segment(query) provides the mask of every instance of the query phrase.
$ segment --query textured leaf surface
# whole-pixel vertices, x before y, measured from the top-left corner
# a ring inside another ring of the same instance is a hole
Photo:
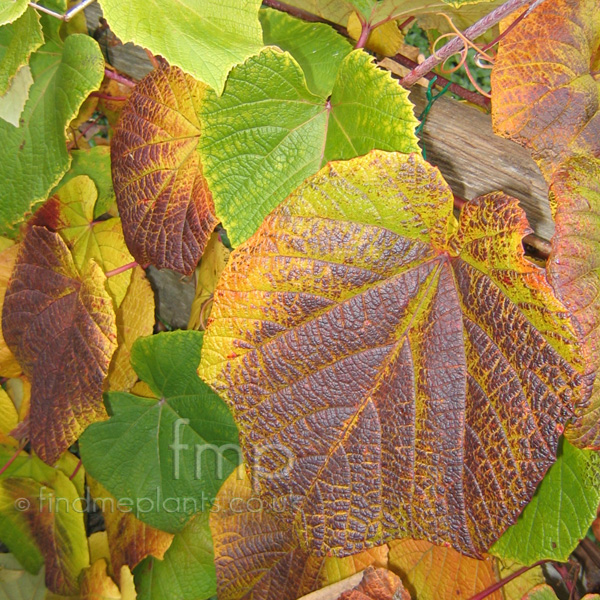
[[[167,598],[177,598],[177,600],[203,600],[213,597],[216,593],[216,580],[212,539],[208,523],[209,512],[203,512],[193,517],[182,531],[175,535],[171,546],[166,553],[163,560],[149,558],[136,569],[135,578],[138,595],[138,600],[163,600]]]
[[[0,312],[2,311],[5,296],[9,280],[15,265],[19,248],[18,245],[12,245],[0,252]],[[3,377],[17,377],[21,374],[22,369],[4,339],[2,332],[2,325],[0,321],[0,375]]]
[[[188,275],[193,271],[216,224],[212,198],[204,177],[197,147],[201,131],[198,115],[207,88],[175,67],[153,71],[137,85],[123,113],[111,144],[114,185],[128,247],[138,262],[143,265],[153,264],[158,268],[169,268]]]
[[[329,96],[333,88],[338,71],[344,58],[352,51],[353,47],[347,40],[328,25],[320,23],[311,23],[292,17],[285,13],[268,8],[260,10],[260,19],[262,24],[265,45],[274,45],[291,54],[303,70],[309,90],[315,94],[325,97]]]
[[[285,499],[264,502],[254,494],[247,473],[232,473],[221,489],[210,517],[210,524],[214,545],[218,595],[219,600],[249,600],[257,598],[264,600],[291,600],[346,578],[372,565],[387,566],[387,546],[380,547],[343,559],[318,557],[300,548],[297,538],[287,519],[281,515],[285,512]]]
[[[600,9],[596,0],[557,0],[539,6],[525,19],[516,25],[501,42],[491,78],[493,96],[492,113],[495,131],[499,134],[515,140],[531,149],[542,171],[548,179],[552,170],[569,155],[591,153],[600,156]]]
[[[118,347],[114,354],[109,368],[107,385],[109,390],[130,391],[137,380],[137,375],[130,360],[132,346],[138,338],[152,335],[155,319],[155,303],[153,290],[141,267],[136,267],[133,272],[131,282],[126,295],[121,305],[116,312]]]
[[[17,19],[27,10],[28,0],[0,0],[0,25],[13,22]]]
[[[555,171],[550,188],[550,196],[556,206],[555,220],[556,230],[552,242],[552,251],[547,267],[550,280],[555,290],[582,325],[586,350],[592,371],[597,371],[600,366],[600,160],[589,157],[576,157],[568,161]],[[567,428],[566,435],[576,446],[600,449],[600,382],[596,380],[590,406],[576,421]]]
[[[65,595],[74,594],[79,590],[78,577],[82,569],[90,563],[80,495],[75,486],[61,470],[48,467],[35,456],[21,455],[4,473],[0,481],[0,522],[3,530],[9,520],[9,526],[21,528],[22,533],[34,540],[44,559],[46,587],[53,592]],[[28,550],[20,539],[15,546],[10,548],[13,553],[20,552],[18,557],[24,566],[39,552]],[[12,546],[2,531],[2,541]],[[10,455],[3,455],[7,460]]]
[[[133,514],[149,525],[170,532],[181,531],[192,514],[201,510],[207,510],[224,480],[237,464],[237,429],[225,404],[197,375],[196,370],[200,360],[203,334],[195,331],[178,331],[139,339],[132,348],[132,363],[139,377],[150,386],[157,398],[144,398],[125,393],[111,392],[108,396],[112,416],[108,421],[90,426],[80,439],[81,456],[87,471],[116,497],[134,499]],[[197,459],[197,445],[204,448]],[[178,450],[173,448],[178,442],[182,445]]]
[[[600,501],[600,458],[597,453],[578,449],[564,441],[556,463],[551,468],[537,490],[533,498],[515,524],[507,530],[491,549],[492,553],[502,558],[511,559],[527,565],[546,558],[566,563],[569,556],[587,532],[596,515],[597,508]]]
[[[103,514],[110,552],[110,558],[113,572],[117,575],[121,573],[121,569],[125,564],[132,569],[150,554],[162,560],[173,539],[172,534],[153,528],[142,522],[129,512],[124,504],[121,508],[117,499],[95,480],[88,478],[91,494]]]
[[[397,575],[387,569],[369,567],[365,572],[361,581],[354,589],[343,593],[338,600],[410,600],[411,596],[404,588],[400,579]]]
[[[38,14],[33,8],[28,8],[21,17],[12,24],[0,27],[0,96],[4,95],[8,90],[14,77],[19,70],[28,63],[30,55],[42,45],[44,40]]]
[[[103,77],[104,59],[97,43],[87,35],[70,35],[63,41],[59,35],[60,21],[43,15],[42,20],[46,43],[30,57],[30,66],[34,81],[29,91],[29,97],[21,117],[21,126],[17,128],[0,120],[0,179],[5,182],[2,202],[0,206],[0,233],[15,233],[13,227],[33,205],[47,198],[49,192],[69,168],[70,158],[66,148],[65,128],[77,114],[82,103],[89,93],[99,87]]]
[[[101,4],[106,18],[115,34],[124,42],[133,42],[151,50],[155,54],[163,56],[169,63],[182,69],[197,79],[204,82],[221,93],[230,69],[259,51],[262,46],[262,33],[258,17],[261,0],[221,0],[217,2],[210,0],[168,0],[148,2],[144,0],[134,0],[124,3],[119,0],[102,0]],[[160,33],[156,28],[156,23],[160,23]]]
[[[42,227],[33,226],[28,231],[20,247],[15,268],[4,301],[2,320],[4,338],[32,382],[32,399],[29,423],[29,436],[34,450],[45,461],[51,464],[76,440],[88,424],[106,416],[102,398],[102,385],[113,353],[116,347],[116,325],[112,300],[105,288],[106,279],[100,268],[92,261],[87,265],[83,273],[79,274],[68,249],[58,233],[53,233]]]
[[[330,101],[309,91],[301,68],[291,55],[269,48],[231,72],[225,93],[219,98],[209,91],[202,107],[206,130],[200,141],[207,179],[214,198],[217,213],[235,247],[255,232],[265,216],[307,177],[313,174],[329,160],[350,158],[366,153],[375,148],[405,152],[419,151],[414,131],[417,123],[406,91],[386,73],[375,66],[371,57],[362,50],[354,51],[345,58],[339,70]]]
[[[4,600],[45,600],[47,591],[44,584],[44,574],[41,570],[38,575],[33,575],[24,571],[17,559],[11,554],[3,554],[0,554],[0,594]]]
[[[31,70],[27,65],[20,69],[12,80],[8,91],[0,99],[0,119],[4,120],[15,127],[19,127],[19,120],[28,98],[30,89],[33,84],[33,79],[31,75]]]
[[[97,189],[92,179],[83,175],[68,180],[35,214],[31,223],[42,226],[59,233],[71,251],[75,265],[81,274],[92,259],[105,273],[131,263],[133,259],[126,246],[120,219],[115,218],[99,221],[94,221],[94,208],[97,198]],[[128,270],[107,279],[107,287],[117,307],[121,304],[131,281],[132,271]]]
[[[493,558],[487,557],[483,560],[466,557],[451,548],[438,546],[425,541],[407,539],[390,542],[389,567],[399,574],[407,587],[412,590],[417,600],[450,600],[460,598],[470,598],[497,582],[498,578],[495,571]],[[499,590],[489,595],[490,600],[503,600],[502,592]]]
[[[248,463],[257,449],[267,447],[257,468],[271,476],[257,480],[264,499],[293,497],[296,523],[305,544],[319,553],[349,554],[397,537],[422,538],[475,556],[485,551],[520,513],[554,459],[559,436],[584,392],[578,334],[563,305],[554,296],[543,271],[524,258],[521,239],[530,230],[517,201],[498,193],[471,201],[462,211],[459,229],[452,215],[453,194],[437,170],[417,156],[375,151],[363,158],[331,164],[307,181],[267,218],[255,236],[233,254],[218,284],[199,373],[232,407]]]

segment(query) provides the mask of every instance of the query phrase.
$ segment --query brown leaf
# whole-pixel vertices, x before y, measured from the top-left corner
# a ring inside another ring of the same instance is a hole
[[[27,232],[20,248],[15,267],[5,298],[3,313],[3,329],[6,341],[32,382],[32,396],[29,423],[29,433],[33,449],[45,461],[51,464],[76,440],[87,425],[106,416],[102,398],[102,386],[113,353],[116,347],[116,323],[112,300],[105,287],[106,278],[98,266],[91,261],[82,275],[78,272],[68,249],[58,233],[53,233],[42,227],[32,227]]]
[[[9,280],[15,264],[19,247],[18,245],[13,245],[3,250],[0,254],[0,312],[2,311],[5,295]],[[21,374],[22,370],[10,349],[6,344],[2,332],[2,325],[0,322],[0,376],[9,378],[13,377],[17,377]]]
[[[411,600],[410,594],[405,590],[399,577],[392,572],[386,569],[369,567],[364,573],[362,581],[352,590],[343,593],[338,600]]]
[[[143,267],[152,264],[158,268],[169,268],[188,275],[194,270],[217,222],[212,197],[204,178],[197,147],[202,128],[197,115],[207,87],[175,67],[154,70],[137,85],[124,110],[111,143],[111,152],[114,186],[126,240],[132,254]]]

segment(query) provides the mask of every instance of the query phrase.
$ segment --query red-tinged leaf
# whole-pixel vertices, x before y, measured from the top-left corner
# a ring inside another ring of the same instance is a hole
[[[175,67],[154,70],[138,84],[123,111],[111,145],[113,181],[126,241],[130,251],[140,264],[172,269],[188,275],[194,270],[217,222],[212,197],[202,173],[202,167],[197,147],[202,128],[197,115],[207,87]]]
[[[567,161],[555,171],[550,189],[550,196],[556,206],[556,231],[552,241],[552,250],[548,263],[549,278],[557,294],[580,322],[583,329],[585,348],[592,371],[600,368],[600,160],[589,157],[576,157]],[[600,449],[600,381],[596,380],[590,406],[567,429],[565,433],[569,441],[581,448]]]
[[[411,600],[410,594],[405,590],[399,577],[392,572],[386,569],[369,567],[365,572],[361,581],[354,589],[343,593],[338,600]]]
[[[76,440],[88,424],[106,417],[102,396],[102,386],[113,353],[116,347],[116,324],[112,300],[105,287],[106,279],[99,266],[90,261],[82,275],[78,272],[68,249],[59,234],[34,226],[28,230],[21,245],[13,274],[8,286],[3,309],[3,333],[7,343],[31,380],[32,394],[29,422],[29,434],[33,449],[45,461],[51,464]]]
[[[245,473],[234,471],[220,489],[210,516],[210,526],[214,545],[218,595],[219,600],[291,600],[346,578],[372,565],[378,567],[387,565],[387,546],[379,547],[344,559],[317,557],[300,548],[295,534],[288,521],[280,516],[284,507],[276,501],[264,504],[253,492],[250,482]]]
[[[579,340],[580,328],[553,293],[542,270],[524,257],[522,239],[530,230],[517,201],[497,192],[466,204],[458,226],[452,214],[453,196],[437,170],[417,156],[375,151],[364,157],[331,164],[309,179],[267,218],[256,234],[234,252],[219,282],[203,348],[200,374],[229,403],[238,426],[247,462],[253,465],[262,500],[293,499],[292,517],[305,546],[321,554],[347,555],[401,536],[445,543],[470,556],[480,556],[519,515],[555,458],[559,436],[577,404],[585,401],[590,390]]]
[[[553,169],[567,157],[574,154],[600,154],[600,6],[596,0],[553,0],[541,4],[529,15],[515,26],[501,42],[491,77],[493,101],[492,114],[496,133],[515,140],[530,149],[548,180]]]

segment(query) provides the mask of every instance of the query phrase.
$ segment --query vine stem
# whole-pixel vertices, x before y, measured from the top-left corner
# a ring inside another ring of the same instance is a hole
[[[277,0],[263,0],[263,5],[280,11],[309,22],[320,23],[324,23],[331,26],[343,35],[349,37],[346,29],[342,26],[336,23],[320,17],[307,11],[284,3]]]
[[[129,87],[133,88],[136,86],[136,82],[133,81],[128,78],[113,71],[111,69],[105,68],[105,76],[110,79],[112,79]]]
[[[23,449],[24,445],[19,445],[18,449],[17,449],[13,455],[7,462],[0,470],[0,475],[2,475],[10,466],[16,459],[20,454]]]
[[[470,598],[470,600],[482,600],[491,594],[495,592],[511,581],[528,571],[532,569],[547,563],[551,561],[548,560],[541,560],[530,566],[525,566],[478,593]]]
[[[359,37],[355,46],[355,49],[361,49],[365,47],[371,32],[371,28],[365,20],[361,24],[361,33]]]
[[[77,465],[72,473],[69,477],[69,481],[70,479],[72,481],[75,477],[80,469],[82,465],[82,462],[80,458],[77,464]]]
[[[107,94],[106,94],[99,92],[93,92],[89,95],[92,97],[96,97],[100,99],[115,101],[115,102],[120,101],[124,101],[128,100],[128,97],[124,96],[114,96]]]
[[[135,268],[139,264],[135,261],[109,271],[108,270],[105,274],[106,278],[109,278],[117,275],[127,271],[128,270]]]
[[[530,9],[531,10],[545,0],[537,0],[531,5],[532,0],[509,0],[502,5],[488,14],[471,26],[466,29],[463,33],[466,38],[472,41],[484,33],[503,19],[522,7],[526,6],[531,4]],[[428,58],[421,64],[406,75],[400,82],[405,87],[410,87],[432,70],[451,56],[464,48],[464,40],[457,36]]]

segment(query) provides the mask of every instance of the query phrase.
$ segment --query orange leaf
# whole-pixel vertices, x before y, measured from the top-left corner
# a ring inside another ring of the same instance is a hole
[[[138,262],[144,266],[152,264],[159,268],[169,268],[188,275],[192,273],[198,262],[217,222],[212,197],[202,173],[202,167],[197,149],[201,128],[197,112],[203,100],[206,87],[176,67],[154,70],[137,85],[122,113],[120,121],[111,143],[111,154],[114,186],[126,241],[129,249]]]
[[[28,230],[19,250],[15,268],[5,298],[3,312],[3,331],[6,341],[31,381],[32,388],[29,433],[33,449],[46,462],[53,464],[78,437],[88,424],[106,417],[102,396],[102,385],[107,373],[111,357],[116,347],[116,324],[112,300],[105,288],[106,278],[98,265],[91,261],[81,276],[67,247],[59,235],[41,227],[34,226]]]
[[[343,593],[338,600],[410,600],[410,594],[405,590],[399,577],[390,571],[382,568],[369,567],[365,572],[361,581],[354,589]]]

